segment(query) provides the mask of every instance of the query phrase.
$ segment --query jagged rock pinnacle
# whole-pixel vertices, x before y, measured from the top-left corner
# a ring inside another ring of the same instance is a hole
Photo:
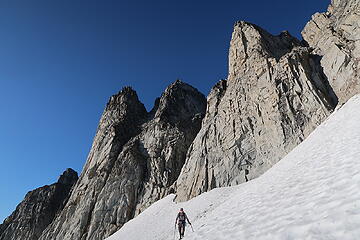
[[[39,240],[52,239],[56,240],[65,239],[102,239],[117,230],[126,222],[138,214],[148,206],[161,198],[171,191],[171,186],[176,180],[185,161],[187,151],[201,126],[201,121],[206,109],[206,98],[194,88],[181,81],[174,81],[156,102],[154,109],[148,114],[138,99],[135,91],[127,87],[111,98],[101,118],[92,148],[82,174],[64,210],[44,232]]]
[[[78,177],[78,176],[77,172],[70,168],[68,168],[59,178],[57,182],[58,183],[66,185],[72,185],[77,181]]]
[[[229,73],[227,81],[221,81],[212,90],[208,97],[207,112],[204,118],[201,129],[188,152],[186,162],[176,183],[177,200],[187,200],[213,188],[239,184],[259,176],[289,152],[311,133],[331,112],[337,103],[332,100],[333,93],[321,68],[319,68],[316,56],[312,56],[309,49],[303,46],[301,42],[285,31],[276,37],[255,25],[242,21],[235,24],[229,51]]]

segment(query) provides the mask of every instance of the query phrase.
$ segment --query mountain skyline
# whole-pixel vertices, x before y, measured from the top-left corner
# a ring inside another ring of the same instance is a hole
[[[179,78],[197,88],[206,95],[211,87],[221,78],[226,78],[227,66],[228,44],[234,22],[238,20],[246,20],[259,25],[270,32],[277,34],[284,29],[297,36],[313,12],[325,10],[329,2],[319,3],[306,1],[296,10],[291,3],[280,1],[270,4],[264,0],[237,6],[233,0],[228,5],[210,4],[205,6],[203,1],[193,6],[190,2],[172,5],[162,2],[152,5],[145,2],[139,5],[133,4],[118,4],[113,1],[106,5],[97,4],[93,2],[84,5],[79,2],[50,4],[43,1],[32,3],[3,3],[2,14],[3,20],[0,27],[3,31],[1,62],[2,82],[0,108],[3,114],[0,141],[4,171],[0,178],[2,195],[7,197],[2,199],[0,209],[0,221],[10,214],[28,191],[53,182],[66,168],[71,167],[80,173],[90,148],[101,113],[109,97],[126,85],[131,85],[137,92],[141,100],[150,111],[155,100],[167,85]],[[271,8],[274,12],[267,12]]]

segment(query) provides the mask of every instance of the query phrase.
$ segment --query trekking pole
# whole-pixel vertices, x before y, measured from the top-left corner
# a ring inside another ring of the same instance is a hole
[[[192,224],[190,224],[192,231],[193,233],[194,231]]]
[[[174,239],[176,239],[175,236],[176,228],[176,224],[175,222],[174,229]]]

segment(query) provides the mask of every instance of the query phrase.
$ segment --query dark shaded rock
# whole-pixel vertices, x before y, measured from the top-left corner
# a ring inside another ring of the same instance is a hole
[[[62,212],[46,230],[40,239],[102,239],[111,234],[151,204],[168,194],[177,178],[185,161],[187,151],[200,128],[206,107],[206,100],[204,96],[191,86],[180,81],[176,82],[170,85],[156,102],[152,111],[148,114],[131,89],[127,88],[117,95],[112,97],[101,119],[94,143],[82,174],[67,204]]]
[[[135,91],[129,87],[125,87],[117,94],[112,96],[107,104],[100,121],[92,147],[82,173],[66,205],[61,213],[49,227],[44,232],[40,239],[80,239],[87,234],[92,220],[94,207],[114,165],[118,156],[126,143],[140,132],[140,127],[147,115],[145,107],[139,100]]]
[[[45,228],[52,222],[55,217],[63,208],[70,194],[72,188],[78,178],[77,173],[71,169],[67,169],[60,177],[57,183],[41,187],[27,193],[24,200],[17,206],[15,211],[7,218],[5,219],[4,223],[0,225],[0,240],[17,240],[21,239],[32,240],[37,240]]]

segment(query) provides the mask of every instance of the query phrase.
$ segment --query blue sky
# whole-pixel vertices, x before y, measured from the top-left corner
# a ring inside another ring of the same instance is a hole
[[[227,75],[227,58],[229,43],[234,22],[238,20],[244,20],[257,24],[272,33],[277,34],[283,30],[289,30],[291,34],[300,37],[300,32],[313,13],[324,11],[330,1],[316,0],[291,1],[285,0],[269,0],[237,1],[233,0],[195,1],[183,0],[149,1],[145,0],[121,1],[66,0],[60,1],[36,0],[5,0],[0,2],[0,161],[2,170],[0,176],[0,222],[12,212],[28,191],[44,185],[53,183],[66,168],[71,167],[80,173],[92,143],[100,116],[109,97],[117,92],[124,86],[131,85],[137,92],[140,99],[149,110],[153,106],[154,101],[169,84],[179,78],[197,88],[206,95],[214,84]]]

